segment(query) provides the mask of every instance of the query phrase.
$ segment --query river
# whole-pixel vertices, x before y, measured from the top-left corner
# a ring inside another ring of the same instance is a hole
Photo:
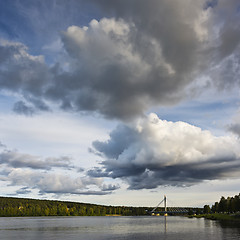
[[[240,240],[240,223],[225,223],[211,220],[169,216],[167,217],[152,217],[147,217],[22,217],[0,218],[0,240],[50,240],[102,240],[126,240],[130,239],[145,240],[149,239],[154,240],[230,240]]]

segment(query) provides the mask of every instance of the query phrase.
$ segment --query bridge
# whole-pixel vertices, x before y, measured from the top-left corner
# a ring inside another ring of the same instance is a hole
[[[164,199],[158,203],[158,204],[150,213],[152,216],[157,215],[157,216],[161,214],[165,215],[166,217],[169,214],[187,214],[189,210],[185,208],[181,207],[167,207],[167,199],[165,195],[164,198]],[[162,203],[164,203],[164,207],[163,210],[157,211],[157,210]]]

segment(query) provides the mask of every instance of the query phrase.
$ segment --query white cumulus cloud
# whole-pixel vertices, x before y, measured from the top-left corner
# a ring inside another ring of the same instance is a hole
[[[102,176],[116,178],[124,178],[129,184],[129,188],[135,189],[144,188],[154,188],[160,185],[184,186],[189,185],[206,180],[219,179],[234,176],[235,173],[240,171],[240,143],[238,139],[232,136],[228,136],[216,137],[210,132],[184,122],[170,122],[159,119],[157,115],[152,113],[148,117],[140,119],[134,124],[120,126],[110,134],[110,138],[107,142],[93,141],[93,147],[106,158],[102,163],[103,167],[92,169],[87,173],[91,176],[100,177]]]

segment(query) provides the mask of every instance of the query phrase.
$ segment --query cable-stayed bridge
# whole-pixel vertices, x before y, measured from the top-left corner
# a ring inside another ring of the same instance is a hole
[[[164,214],[165,216],[169,214],[187,214],[189,210],[190,209],[188,209],[181,207],[171,207],[167,206],[167,199],[165,195],[163,199],[164,200],[161,200],[158,204],[153,210],[149,212],[152,215],[157,215]],[[164,203],[164,207],[160,207],[160,206],[163,202]]]

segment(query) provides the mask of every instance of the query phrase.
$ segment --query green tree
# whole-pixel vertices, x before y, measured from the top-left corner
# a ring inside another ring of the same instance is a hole
[[[227,200],[222,196],[220,200],[218,208],[218,212],[226,212],[227,210]]]
[[[209,205],[205,205],[203,210],[205,214],[209,214],[211,211],[210,206]]]

